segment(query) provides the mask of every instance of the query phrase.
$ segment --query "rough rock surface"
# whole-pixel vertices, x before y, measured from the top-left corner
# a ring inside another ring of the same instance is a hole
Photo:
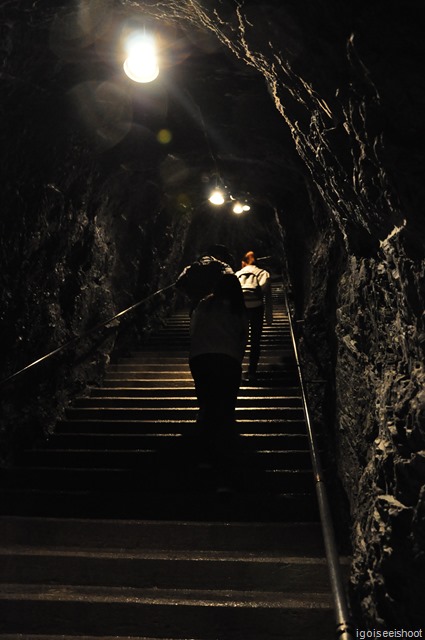
[[[93,127],[89,132],[68,94],[82,90],[82,83],[77,84],[79,59],[70,62],[59,55],[51,45],[53,8],[29,13],[23,3],[12,3],[3,8],[2,95],[5,120],[2,165],[1,274],[1,313],[3,352],[0,377],[6,377],[155,291],[171,283],[174,271],[167,273],[168,263],[180,257],[188,225],[186,211],[171,211],[163,206],[159,182],[159,159],[148,148],[151,135],[137,132],[148,150],[134,158],[134,148],[129,144],[118,145],[116,113],[107,111],[108,100],[115,100],[114,94],[100,80],[93,89],[104,92]],[[3,390],[1,439],[6,452],[25,439],[34,437],[50,429],[56,418],[51,406],[64,407],[74,394],[100,379],[117,337],[117,322],[112,327],[97,332],[88,338],[71,345],[69,349],[24,375]],[[149,328],[152,305],[134,313],[130,319],[137,323],[132,335],[139,335]],[[85,91],[86,107],[92,89]]]
[[[101,66],[93,50],[106,51],[107,34],[122,16],[149,17],[170,32],[175,25],[204,45],[203,65],[218,41],[239,64],[258,75],[239,73],[235,85],[207,97],[219,133],[239,142],[241,158],[228,152],[227,168],[245,176],[244,188],[256,175],[258,192],[267,195],[268,213],[257,226],[263,247],[271,243],[278,252],[284,242],[298,318],[304,317],[302,344],[307,376],[311,381],[309,391],[316,422],[326,428],[351,511],[353,552],[352,600],[355,613],[367,627],[416,627],[423,621],[425,532],[424,335],[424,133],[425,81],[421,66],[424,55],[424,13],[420,1],[352,3],[322,0],[309,4],[283,0],[258,3],[231,0],[162,2],[130,0],[69,4],[62,10],[52,3],[27,5],[18,1],[2,3],[2,96],[9,129],[3,133],[8,152],[3,158],[3,180],[1,234],[2,321],[7,351],[3,375],[168,282],[167,273],[175,273],[185,245],[187,256],[206,239],[201,232],[231,242],[241,228],[217,220],[208,227],[193,209],[202,161],[202,129],[194,139],[185,135],[191,125],[183,111],[174,117],[175,132],[180,131],[181,156],[159,152],[151,137],[156,125],[143,104],[136,118],[128,116],[133,104],[119,82],[109,83],[111,64]],[[101,350],[83,362],[83,346],[73,356],[78,366],[71,374],[69,360],[61,361],[60,375],[45,374],[27,390],[33,401],[47,392],[60,404],[88,381],[99,376],[116,338],[110,333]],[[255,113],[257,119],[272,122],[268,133],[253,122],[245,96],[257,91],[259,74],[279,122],[263,110]],[[22,423],[28,431],[43,423],[43,406],[35,419],[31,401]],[[242,105],[231,118],[221,99],[224,94],[231,105]],[[7,408],[13,419],[16,396],[8,395]],[[150,310],[143,315],[142,324],[152,323]],[[4,427],[3,440],[13,439],[9,427]],[[87,65],[87,75],[81,83],[81,68]],[[230,72],[223,67],[215,75],[223,77]],[[267,164],[254,163],[254,158],[267,158]],[[160,94],[151,97],[163,106]]]

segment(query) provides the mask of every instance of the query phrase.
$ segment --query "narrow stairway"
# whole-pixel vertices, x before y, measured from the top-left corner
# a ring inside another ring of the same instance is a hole
[[[47,443],[23,453],[16,466],[1,473],[0,550],[2,568],[0,591],[0,638],[37,640],[104,638],[214,640],[333,639],[335,627],[302,406],[281,283],[273,283],[274,324],[264,329],[258,381],[254,386],[243,383],[237,405],[239,441],[232,455],[230,491],[220,492],[215,468],[203,463],[198,444],[196,423],[197,405],[187,359],[189,318],[186,310],[176,314],[140,350],[110,366],[102,388],[92,388],[90,396],[76,401]]]

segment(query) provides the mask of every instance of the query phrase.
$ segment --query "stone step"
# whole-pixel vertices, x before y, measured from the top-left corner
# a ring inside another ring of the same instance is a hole
[[[147,370],[116,372],[107,373],[104,379],[104,383],[108,386],[112,386],[112,383],[118,381],[122,384],[129,383],[133,381],[143,382],[154,381],[161,386],[170,381],[178,382],[187,381],[193,388],[193,380],[190,371],[175,371],[177,370],[164,371],[160,374],[147,366]],[[272,375],[268,372],[264,372],[260,370],[257,373],[256,381],[251,383],[244,382],[245,386],[259,386],[266,387],[271,384],[274,387],[279,386],[287,388],[292,388],[297,387],[298,381],[297,373],[295,371],[291,372],[287,372],[283,371]]]
[[[91,448],[81,449],[60,449],[56,448],[44,449],[33,449],[21,452],[17,462],[17,466],[44,467],[87,468],[132,469],[155,469],[159,463],[168,463],[164,456],[173,457],[178,456],[178,464],[193,462],[197,459],[194,450],[185,451],[183,447],[168,449],[162,446],[154,449],[101,450]],[[277,451],[265,450],[263,451],[241,451],[234,454],[233,465],[235,469],[246,466],[253,470],[259,469],[290,470],[310,470],[311,466],[310,451],[290,450]]]
[[[175,419],[196,421],[198,407],[194,405],[190,407],[185,406],[177,409],[173,407],[149,407],[132,408],[128,407],[88,406],[67,408],[65,412],[66,418],[70,420],[107,420],[126,421],[143,419],[148,420],[171,420]],[[296,407],[285,407],[277,405],[265,406],[257,406],[261,403],[257,401],[256,406],[236,407],[236,420],[258,419],[266,422],[273,419],[286,419],[302,421],[304,416],[302,408]]]
[[[179,321],[174,323],[169,323],[151,335],[154,337],[162,336],[162,335],[175,333],[181,335],[185,333],[190,333],[190,324],[183,321]],[[282,316],[274,316],[272,325],[269,325],[264,322],[263,327],[263,335],[290,331],[290,326],[289,321]]]
[[[2,489],[25,489],[29,487],[35,490],[47,490],[52,487],[65,491],[80,490],[101,491],[121,491],[126,492],[137,488],[139,491],[154,490],[167,491],[171,494],[181,491],[191,491],[194,486],[199,491],[216,489],[223,481],[221,468],[204,468],[200,466],[184,464],[170,456],[164,460],[159,456],[157,467],[135,468],[97,467],[68,467],[16,466],[0,473]],[[312,491],[314,479],[311,469],[248,468],[235,465],[225,471],[226,484],[238,491],[254,491],[260,487],[267,491],[287,493],[302,491]],[[169,463],[166,467],[161,462]]]
[[[153,339],[166,338],[166,339],[174,337],[179,338],[177,339],[185,338],[190,335],[189,325],[182,325],[167,326],[151,336]],[[287,336],[290,333],[289,324],[284,322],[274,322],[272,326],[263,325],[262,338],[266,338],[270,336],[275,336],[279,337],[283,335]]]
[[[22,454],[15,467],[1,472],[0,515],[0,638],[35,640],[113,640],[254,640],[277,638],[323,640],[334,635],[334,620],[307,437],[287,317],[276,295],[273,327],[264,327],[261,359],[255,384],[242,382],[237,407],[237,435],[221,442],[220,452],[211,451],[199,437],[197,403],[188,364],[189,324],[187,309],[173,317],[128,358],[120,358],[110,366],[103,387],[91,389],[90,395],[75,402],[50,438]],[[249,345],[243,365],[248,363]]]
[[[282,523],[299,522],[318,522],[317,498],[310,492],[271,492],[264,489],[248,492],[220,493],[216,485],[208,490],[194,487],[187,491],[176,491],[172,492],[128,487],[127,492],[115,491],[96,491],[92,489],[61,491],[57,489],[42,490],[30,489],[0,489],[0,514],[12,516],[26,516],[68,518],[129,519],[206,521],[251,523],[261,521]]]
[[[137,362],[137,359],[154,359],[160,361],[165,358],[173,360],[179,358],[188,361],[189,353],[189,342],[183,344],[180,340],[171,345],[167,345],[166,356],[162,348],[164,345],[163,341],[158,345],[149,342],[144,346],[143,351],[137,351],[126,357],[133,359]],[[287,340],[280,340],[276,343],[264,344],[261,348],[260,365],[268,355],[273,355],[276,351],[288,354],[291,347],[289,336]],[[249,354],[250,348],[249,343],[245,355],[245,359]],[[119,357],[118,361],[122,360]]]
[[[166,348],[178,349],[180,346],[180,350],[186,349],[190,344],[190,338],[189,333],[182,333],[182,335],[172,333],[164,335],[158,335],[150,337],[148,342],[143,346],[143,350],[133,354],[136,356],[142,354],[147,349],[149,349],[153,346],[159,347],[162,350]],[[270,348],[270,346],[278,348],[286,346],[289,349],[291,342],[291,338],[289,332],[277,331],[273,333],[263,333],[261,337],[261,344],[263,348]],[[250,344],[250,339],[248,339],[247,345],[247,349],[249,352]]]
[[[113,549],[186,551],[190,549],[194,552],[209,550],[232,552],[263,553],[275,555],[283,552],[290,556],[323,556],[324,551],[320,524],[313,522],[278,523],[274,522],[213,522],[77,519],[0,516],[0,546],[71,547],[75,549]]]
[[[131,380],[125,379],[125,377],[117,378],[116,377],[107,375],[104,380],[104,384],[111,388],[130,388],[134,389],[139,388],[146,388],[155,389],[159,387],[170,389],[183,388],[192,389],[192,393],[194,388],[193,379],[187,376],[184,378],[176,377],[172,377],[158,381],[156,376],[151,376],[149,379],[144,376],[135,377]]]
[[[173,322],[169,322],[151,335],[154,337],[172,335],[184,336],[190,333],[190,323],[185,320],[177,320]],[[286,333],[286,334],[290,333],[290,326],[289,321],[282,316],[276,316],[275,314],[272,325],[268,325],[264,323],[263,328],[262,335],[270,335]],[[146,340],[146,341],[150,339],[150,335]]]
[[[181,431],[172,433],[166,432],[161,434],[121,433],[94,433],[88,431],[84,433],[63,431],[65,433],[56,433],[43,445],[46,447],[51,446],[55,448],[90,448],[112,450],[127,450],[131,448],[139,449],[146,448],[185,448],[187,445]],[[308,450],[308,439],[305,433],[298,434],[293,433],[289,434],[245,434],[240,436],[242,450],[252,451],[261,450]],[[63,429],[69,429],[69,425],[64,424]]]
[[[128,369],[139,370],[143,367],[152,369],[159,372],[162,370],[166,371],[173,367],[179,370],[190,370],[189,363],[188,352],[176,352],[176,356],[173,356],[171,351],[167,351],[167,356],[159,356],[156,351],[150,353],[147,351],[140,356],[134,356],[134,358],[122,358],[108,367],[108,371],[115,371],[119,370],[124,371]],[[279,374],[286,369],[294,369],[294,362],[285,350],[271,349],[273,350],[263,351],[256,371],[266,373],[269,377],[273,374]],[[244,369],[250,360],[247,354],[242,362]]]
[[[95,398],[137,398],[139,399],[149,397],[162,398],[167,397],[168,399],[184,397],[195,397],[194,389],[192,384],[192,387],[185,386],[175,387],[158,386],[153,389],[153,386],[145,387],[92,387],[90,390],[90,397]],[[282,396],[282,389],[278,387],[262,388],[251,386],[240,387],[238,395],[239,399],[244,399],[248,397],[263,397],[265,393],[269,397]],[[290,404],[303,401],[300,393],[289,393],[285,390],[284,396]]]
[[[152,419],[152,416],[145,419],[101,419],[95,418],[91,419],[85,418],[64,420],[57,425],[56,433],[71,432],[81,433],[85,431],[89,433],[116,434],[156,434],[195,435],[199,433],[195,420],[188,420],[184,418],[178,420],[175,415],[170,413],[170,419]],[[279,413],[279,417],[273,418],[269,417],[266,422],[263,417],[254,420],[251,415],[246,419],[239,419],[236,426],[236,431],[244,435],[254,434],[259,435],[280,434],[306,434],[304,421],[297,418],[288,417],[284,420]],[[155,413],[154,418],[158,415]]]
[[[144,376],[133,377],[130,381],[124,377],[119,378],[107,376],[104,382],[108,387],[129,388],[150,388],[152,389],[165,387],[171,389],[184,387],[193,389],[194,386],[192,377],[172,377],[158,381],[157,377],[153,374],[149,379]],[[291,385],[287,382],[284,386],[282,381],[270,379],[257,380],[255,384],[243,381],[240,388],[240,393],[248,390],[278,389],[282,392],[283,385],[286,393],[299,393],[299,386],[294,378]]]
[[[324,557],[290,556],[281,554],[231,552],[208,550],[146,550],[142,549],[132,550],[112,548],[96,549],[76,549],[72,547],[44,547],[14,545],[5,547],[0,546],[1,579],[0,590],[5,583],[14,584],[37,585],[42,584],[76,586],[80,585],[142,589],[203,589],[208,584],[208,590],[250,590],[254,584],[256,592],[279,592],[287,594],[298,591],[301,584],[309,584],[309,589],[317,593],[326,593],[330,588],[326,561]]]
[[[170,371],[190,371],[189,361],[187,357],[181,358],[162,358],[162,360],[158,358],[134,357],[135,358],[121,359],[117,364],[113,364],[108,367],[108,372],[142,371],[146,370],[157,371],[159,375],[163,372]],[[271,355],[263,357],[257,369],[258,373],[270,373],[270,365],[280,366],[276,373],[297,370],[292,358],[285,357],[280,353],[273,351]],[[249,360],[245,358],[246,364]]]
[[[189,326],[190,322],[189,310],[184,314],[174,314],[165,320],[165,324],[158,330],[162,330],[168,327],[176,325],[185,325]],[[283,305],[279,302],[277,298],[274,298],[273,315],[273,324],[278,322],[285,323],[289,323],[289,319],[285,309]]]
[[[325,637],[330,637],[334,630],[332,605],[328,594],[296,592],[289,595],[281,592],[198,590],[136,589],[132,588],[56,585],[2,585],[0,592],[0,632],[9,633],[19,630],[26,633],[75,634],[109,635],[112,628],[115,635],[147,635],[183,638],[201,637],[210,640],[257,640],[264,636],[265,628],[269,637],[279,637],[285,628],[285,640],[321,640]]]
[[[198,401],[192,389],[192,393],[187,393],[183,396],[174,394],[173,396],[167,395],[157,397],[155,393],[139,397],[113,396],[96,394],[76,400],[73,404],[73,408],[88,408],[92,409],[97,408],[116,409],[120,408],[142,410],[150,408],[157,408],[176,409],[198,407]],[[302,402],[301,398],[275,394],[269,396],[263,392],[262,396],[258,394],[252,396],[245,394],[237,399],[237,407],[242,408],[254,406],[261,404],[261,408],[272,407],[291,410],[297,409],[302,411]]]
[[[169,369],[174,366],[176,370],[190,370],[189,365],[189,349],[186,350],[176,351],[176,355],[169,351],[160,353],[153,351],[146,350],[141,354],[130,357],[120,358],[109,366],[108,370],[113,371],[149,365],[157,371]],[[289,350],[282,347],[280,348],[268,348],[262,350],[260,360],[258,366],[258,371],[263,371],[269,373],[273,373],[273,367],[278,374],[283,368],[294,369],[294,361]],[[249,351],[244,355],[243,366],[249,361]]]
[[[106,373],[118,371],[141,371],[146,370],[159,373],[168,371],[173,368],[177,371],[185,371],[190,372],[189,360],[187,354],[180,357],[174,358],[173,356],[160,358],[155,353],[153,357],[145,357],[130,359],[124,363],[111,364]],[[265,355],[261,358],[257,368],[257,374],[261,377],[273,380],[273,378],[279,378],[288,371],[294,371],[296,368],[293,362],[287,361],[273,349],[270,356]],[[249,358],[247,356],[242,363],[242,370],[245,371],[249,362]]]

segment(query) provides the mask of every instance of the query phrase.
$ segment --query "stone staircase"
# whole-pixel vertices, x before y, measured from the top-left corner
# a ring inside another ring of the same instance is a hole
[[[237,409],[239,438],[227,455],[226,491],[221,491],[222,478],[199,441],[196,425],[197,406],[187,360],[188,312],[175,314],[140,350],[110,366],[102,388],[93,388],[89,397],[82,398],[70,407],[51,438],[34,449],[23,452],[15,467],[2,472],[0,495],[0,552],[2,568],[0,590],[0,638],[87,640],[91,638],[186,640],[326,640],[334,637],[335,625],[317,510],[309,452],[288,322],[283,306],[281,284],[274,283],[275,322],[264,330],[258,384],[241,386]]]

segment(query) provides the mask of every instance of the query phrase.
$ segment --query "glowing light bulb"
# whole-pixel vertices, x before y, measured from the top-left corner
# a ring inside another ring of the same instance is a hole
[[[126,48],[128,56],[123,65],[126,75],[132,80],[139,83],[146,83],[151,82],[157,78],[159,74],[159,69],[155,44],[153,37],[140,33],[134,33],[127,41]]]
[[[247,204],[243,204],[239,201],[238,201],[234,204],[232,209],[234,213],[239,215],[250,210],[251,207]]]
[[[210,202],[215,205],[220,205],[224,204],[224,198],[223,194],[219,189],[215,189],[210,196],[209,199]]]

